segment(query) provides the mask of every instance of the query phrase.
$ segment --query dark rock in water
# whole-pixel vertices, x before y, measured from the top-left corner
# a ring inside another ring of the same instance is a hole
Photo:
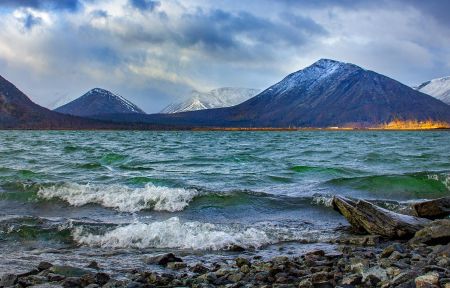
[[[99,272],[95,276],[95,282],[101,286],[105,285],[110,280],[110,276],[108,274]]]
[[[424,227],[430,221],[426,219],[396,213],[380,207],[363,200],[354,201],[340,196],[335,196],[332,201],[333,207],[341,213],[349,222],[353,226],[359,231],[365,231],[370,234],[379,235],[394,239],[409,238],[413,236],[416,232]]]
[[[87,268],[89,268],[98,270],[101,268],[97,265],[99,264],[95,261],[91,261],[87,266]]]
[[[87,270],[75,267],[69,266],[68,266],[55,265],[48,269],[51,273],[52,273],[61,275],[67,277],[80,277],[87,274],[91,274],[91,272]]]
[[[9,287],[14,285],[17,281],[17,275],[13,274],[6,274],[2,276],[0,282],[0,287]]]
[[[432,222],[424,228],[419,231],[415,234],[414,238],[409,241],[413,244],[423,243],[429,245],[447,245],[450,241],[450,219],[443,219],[441,220],[436,220]]]
[[[341,244],[348,244],[362,246],[374,246],[378,245],[381,241],[381,237],[378,235],[358,235],[356,236],[347,236],[339,238],[333,241],[334,242]]]
[[[251,266],[251,264],[249,260],[245,258],[239,257],[235,259],[236,265],[238,267],[240,267],[244,265]]]
[[[227,250],[235,252],[242,252],[246,250],[246,249],[241,246],[237,245],[231,245]]]
[[[414,213],[416,216],[424,218],[433,219],[443,218],[450,215],[450,197],[446,197],[423,202],[417,203],[413,205]]]
[[[82,287],[82,282],[80,278],[74,277],[69,277],[64,280],[63,285],[64,288],[75,288]]]
[[[150,264],[156,264],[164,266],[167,266],[168,263],[173,262],[183,262],[183,260],[181,258],[177,257],[172,253],[166,253],[168,254],[164,254],[152,257],[148,257],[144,259],[145,263]]]
[[[37,269],[40,271],[47,270],[51,268],[54,265],[48,262],[42,261],[44,262],[40,262],[38,265]]]
[[[202,274],[209,272],[209,271],[210,270],[201,264],[199,263],[194,266],[190,268],[190,271],[195,273]]]

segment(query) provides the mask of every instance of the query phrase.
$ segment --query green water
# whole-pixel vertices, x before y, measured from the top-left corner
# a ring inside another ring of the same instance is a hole
[[[107,255],[114,251],[125,265],[139,265],[134,253],[155,253],[164,249],[176,250],[187,255],[227,255],[229,246],[239,245],[257,253],[268,253],[273,245],[291,243],[320,245],[335,236],[334,228],[346,222],[327,205],[334,194],[371,199],[398,207],[420,199],[436,198],[450,194],[450,132],[413,132],[327,132],[323,131],[299,132],[188,132],[2,131],[0,135],[0,244],[5,261],[0,260],[0,268],[25,265],[21,259],[37,258],[58,261],[81,261],[91,253],[107,264]],[[63,249],[64,253],[49,253],[55,249]]]

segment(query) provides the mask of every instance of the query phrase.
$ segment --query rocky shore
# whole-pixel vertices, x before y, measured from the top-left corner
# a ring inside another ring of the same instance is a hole
[[[332,253],[317,249],[301,255],[282,255],[266,260],[256,257],[236,257],[233,261],[216,263],[205,265],[201,263],[187,265],[181,258],[170,253],[147,258],[146,263],[163,267],[158,271],[129,269],[124,277],[117,279],[103,271],[101,267],[94,261],[83,267],[71,267],[42,262],[33,270],[20,274],[6,274],[1,277],[0,287],[128,287],[132,288],[145,287],[366,287],[435,287],[450,288],[450,219],[448,219],[448,202],[442,207],[442,201],[422,204],[414,211],[427,214],[431,210],[433,219],[443,217],[444,219],[433,220],[420,217],[414,218],[385,210],[370,204],[340,198],[334,200],[348,208],[343,214],[352,225],[353,231],[370,233],[379,235],[358,235],[350,233],[346,236],[333,240],[336,250]],[[364,207],[364,213],[359,213],[358,207]],[[385,221],[385,234],[380,221]],[[380,233],[371,233],[370,229],[374,229]],[[428,210],[423,207],[433,207]]]

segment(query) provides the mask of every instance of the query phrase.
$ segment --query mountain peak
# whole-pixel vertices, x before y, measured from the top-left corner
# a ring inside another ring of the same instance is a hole
[[[129,113],[145,113],[144,111],[130,101],[119,95],[113,93],[105,89],[99,88],[95,88],[90,90],[82,96],[65,105],[55,109],[55,111],[66,114],[81,116],[90,116],[104,114]]]
[[[450,76],[445,76],[447,77],[443,77],[430,80],[425,82],[418,86],[413,89],[415,89],[421,92],[432,96],[444,102],[445,103],[450,105]]]

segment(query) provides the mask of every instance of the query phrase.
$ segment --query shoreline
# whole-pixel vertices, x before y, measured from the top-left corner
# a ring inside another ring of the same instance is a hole
[[[145,262],[150,265],[159,265],[162,269],[136,269],[129,267],[124,278],[116,278],[104,272],[94,259],[83,267],[74,267],[42,262],[35,268],[25,273],[2,275],[0,283],[0,287],[105,287],[287,287],[421,287],[450,287],[450,244],[433,246],[420,243],[416,244],[402,240],[386,240],[378,236],[358,236],[350,235],[336,242],[336,252],[326,252],[322,250],[313,250],[301,255],[287,255],[280,251],[279,255],[268,260],[261,260],[259,256],[250,257],[241,253],[228,262],[219,262],[207,265],[200,263],[187,265],[182,259],[170,253],[148,258]]]

